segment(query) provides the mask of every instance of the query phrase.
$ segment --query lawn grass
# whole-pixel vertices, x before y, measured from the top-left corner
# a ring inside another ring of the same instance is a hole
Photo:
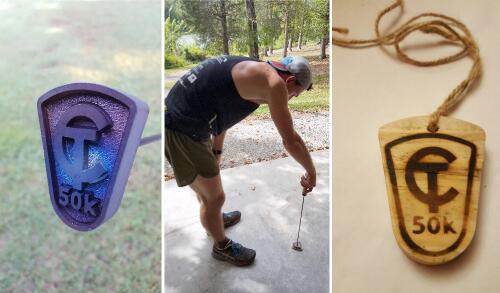
[[[165,77],[167,77],[173,75],[177,75],[181,74],[186,71],[196,66],[198,64],[189,64],[181,67],[166,69],[164,71]]]
[[[174,86],[177,81],[177,79],[168,79],[170,80],[165,80],[165,82],[164,86],[166,90],[170,89]]]
[[[316,89],[306,92],[302,93],[299,97],[292,98],[289,102],[289,109],[294,112],[306,112],[327,111],[329,108],[329,102],[328,98],[329,94],[328,88],[324,89]],[[261,105],[256,111],[252,113],[252,117],[259,117],[261,118],[270,116],[268,105]]]
[[[287,55],[290,56],[302,56],[309,59],[310,58],[317,58],[320,54],[320,45],[318,44],[305,44],[307,45],[303,45],[301,50],[299,50],[294,47],[291,51],[287,49]],[[270,60],[278,60],[282,58],[283,50],[283,48],[280,48],[273,50],[273,54],[270,56],[260,56],[260,59],[265,61]],[[329,52],[327,47],[327,56]]]
[[[319,59],[319,55],[320,49],[319,45],[303,46],[303,50],[295,50],[289,53],[289,55],[298,56],[302,56],[310,62],[313,70],[313,89],[309,91],[305,91],[297,97],[292,98],[289,102],[289,109],[294,112],[328,111],[329,107],[329,58],[322,60]],[[270,113],[267,105],[262,105],[251,115],[254,117],[268,117]],[[278,60],[281,59],[280,50],[275,51],[273,56],[264,56],[263,60]]]
[[[0,52],[5,62],[0,62],[0,96],[2,123],[0,138],[0,185],[3,189],[0,207],[0,292],[161,292],[161,212],[160,208],[161,148],[159,143],[147,145],[138,150],[121,207],[112,219],[96,230],[88,233],[76,232],[65,226],[56,215],[50,202],[36,108],[37,98],[49,89],[69,82],[92,82],[104,84],[143,99],[150,105],[150,115],[143,135],[151,135],[161,132],[160,107],[160,74],[162,66],[160,1],[150,1],[50,2],[12,1],[0,6],[1,23]]]

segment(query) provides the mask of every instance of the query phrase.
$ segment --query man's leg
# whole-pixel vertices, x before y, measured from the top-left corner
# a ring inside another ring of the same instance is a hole
[[[232,226],[238,223],[241,219],[241,212],[239,211],[231,211],[233,212],[222,213],[222,216],[224,228],[227,228]],[[200,193],[196,192],[197,199],[200,205],[200,218],[202,226],[204,227],[207,232],[207,235],[211,236],[208,232],[205,219],[206,207],[206,206],[202,197]]]
[[[212,251],[212,256],[219,260],[227,261],[238,266],[245,266],[250,265],[254,261],[256,254],[254,250],[245,247],[239,244],[234,242],[225,236],[223,224],[223,219],[221,211],[225,198],[222,186],[220,174],[212,178],[206,178],[198,175],[190,187],[198,194],[201,201],[200,212],[200,217],[202,224],[205,228],[212,236],[215,242]]]
[[[197,198],[200,205],[200,221],[202,225],[208,233],[208,231],[206,221],[206,207],[205,202],[200,193],[195,191],[196,193]],[[192,186],[191,188],[194,190],[194,189]]]
[[[200,219],[203,226],[212,236],[216,242],[225,240],[225,235],[223,225],[221,210],[225,200],[225,196],[223,191],[220,174],[212,178],[206,178],[198,175],[191,185],[189,186],[194,190],[201,201],[200,204]]]

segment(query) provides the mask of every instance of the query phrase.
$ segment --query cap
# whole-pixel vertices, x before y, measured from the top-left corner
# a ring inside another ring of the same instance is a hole
[[[287,71],[293,74],[297,79],[301,86],[308,90],[312,88],[312,73],[310,65],[308,61],[304,57],[300,56],[290,56],[282,58],[279,62],[272,61],[268,63],[276,69],[282,71]]]

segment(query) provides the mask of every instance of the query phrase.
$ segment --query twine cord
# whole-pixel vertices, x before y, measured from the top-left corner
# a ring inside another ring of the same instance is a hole
[[[418,66],[433,66],[451,63],[468,56],[474,61],[466,79],[459,83],[442,103],[430,116],[427,129],[431,132],[436,132],[439,128],[438,124],[440,116],[446,116],[456,105],[462,101],[471,85],[481,76],[481,63],[478,46],[468,28],[461,22],[456,19],[442,14],[434,13],[423,13],[416,16],[405,22],[401,26],[386,34],[382,34],[379,29],[382,18],[390,12],[399,7],[403,8],[403,0],[396,0],[395,2],[380,12],[375,21],[375,29],[376,37],[369,39],[352,39],[339,37],[334,34],[332,41],[334,45],[350,48],[363,48],[377,46],[394,46],[397,56],[401,61]],[[423,61],[412,58],[401,49],[400,43],[407,37],[417,30],[426,34],[437,34],[450,42],[463,48],[460,52],[433,60]],[[345,28],[333,27],[333,33],[347,35],[349,30]]]

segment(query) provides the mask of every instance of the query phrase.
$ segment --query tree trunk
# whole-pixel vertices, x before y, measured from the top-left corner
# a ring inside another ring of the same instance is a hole
[[[321,38],[321,46],[320,59],[325,59],[326,57],[326,46],[328,42],[328,36]]]
[[[269,1],[268,6],[268,13],[269,21],[271,29],[271,42],[269,45],[268,56],[271,56],[273,53],[273,49],[275,38],[275,25],[273,17],[273,2],[271,1]]]
[[[225,55],[229,55],[229,38],[227,24],[227,13],[225,5],[225,0],[220,0],[220,2],[221,12],[220,17],[222,28],[223,54]]]
[[[329,41],[329,12],[328,10],[329,6],[327,3],[327,12],[323,15],[325,23],[325,29],[322,40],[321,41],[321,48],[320,59],[325,59],[326,57],[326,47]]]
[[[296,10],[296,6],[292,6],[292,9],[290,9],[288,14],[289,24],[289,29],[288,27],[289,32],[288,49],[289,52],[292,52],[294,36],[295,34],[295,29],[294,24],[292,20],[294,19]]]
[[[289,9],[288,5],[290,5],[286,2],[285,1],[284,14],[285,21],[284,34],[283,58],[287,56],[287,51],[289,36]]]
[[[297,46],[296,48],[297,50],[301,50],[302,48],[302,44],[303,32],[302,30],[299,34],[297,42]]]
[[[257,59],[259,58],[259,54],[257,34],[257,25],[255,9],[254,1],[252,0],[246,0],[247,19],[249,32],[248,40],[250,57]]]
[[[302,43],[304,31],[305,15],[305,11],[307,11],[307,0],[304,0],[304,9],[302,15],[298,38],[297,45],[297,50],[301,50],[302,48]]]

